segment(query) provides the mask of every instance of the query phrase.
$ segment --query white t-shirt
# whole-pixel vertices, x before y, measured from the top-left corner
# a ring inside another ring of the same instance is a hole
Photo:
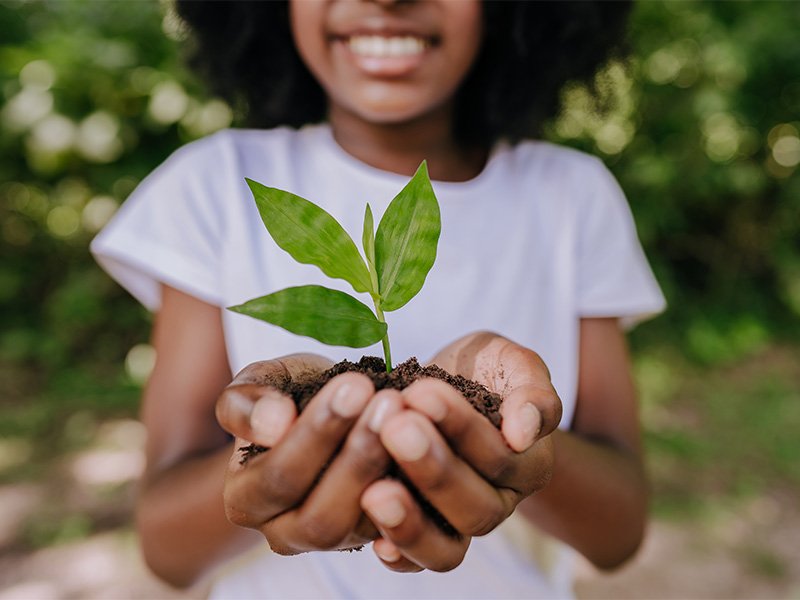
[[[547,363],[564,407],[561,428],[569,428],[575,410],[580,317],[619,317],[630,323],[663,310],[665,302],[641,249],[627,202],[615,180],[597,158],[545,142],[526,142],[515,145],[497,144],[483,172],[468,182],[432,182],[442,212],[442,229],[436,262],[421,292],[398,312],[386,314],[395,363],[413,355],[424,361],[449,342],[476,330],[492,330],[537,351]],[[160,282],[224,308],[292,285],[318,284],[353,293],[346,282],[329,279],[314,266],[298,264],[272,241],[261,220],[244,177],[306,197],[332,214],[359,244],[365,205],[369,201],[377,223],[389,202],[409,179],[365,165],[342,150],[325,124],[294,130],[226,130],[182,147],[142,183],[91,245],[98,262],[150,310],[158,310]],[[312,553],[289,558],[263,553],[219,580],[214,597],[312,598],[568,597],[569,579],[559,567],[542,571],[500,532],[474,540],[463,565],[450,573],[393,574],[381,566],[370,550],[358,553]],[[234,374],[251,362],[298,352],[315,352],[336,359],[358,359],[363,354],[381,355],[380,346],[364,349],[333,348],[236,313],[223,310],[223,323],[229,360]]]

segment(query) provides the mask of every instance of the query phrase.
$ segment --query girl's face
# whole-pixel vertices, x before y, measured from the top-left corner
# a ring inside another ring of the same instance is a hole
[[[395,2],[388,0],[290,0],[291,26],[297,48],[303,60],[327,94],[331,110],[343,110],[367,122],[377,124],[398,124],[429,115],[447,106],[472,65],[479,50],[482,33],[482,13],[479,0],[428,0]]]

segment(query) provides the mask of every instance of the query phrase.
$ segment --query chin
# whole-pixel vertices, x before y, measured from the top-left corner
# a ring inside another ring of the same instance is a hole
[[[437,113],[446,105],[452,94],[450,86],[439,84],[429,76],[386,78],[342,75],[335,80],[323,85],[332,107],[336,107],[365,122],[384,125],[416,121]]]
[[[410,111],[397,109],[395,110],[384,110],[364,111],[357,113],[357,116],[363,120],[378,125],[399,125],[416,120],[421,115],[416,111]]]
[[[419,97],[413,98],[406,98],[396,95],[390,98],[382,97],[378,99],[365,99],[361,102],[351,103],[348,108],[350,113],[361,119],[375,124],[386,125],[396,125],[417,120],[436,111],[435,107],[423,105],[419,102]]]

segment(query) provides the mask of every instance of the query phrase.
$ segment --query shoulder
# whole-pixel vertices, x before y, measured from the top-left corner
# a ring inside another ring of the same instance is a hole
[[[605,166],[598,157],[576,149],[546,141],[534,140],[525,140],[512,145],[505,144],[504,160],[511,166],[517,169],[528,171],[534,169],[544,174],[561,177],[565,175],[575,176],[595,174],[608,171]]]
[[[269,130],[251,129],[224,129],[200,139],[187,143],[176,150],[167,161],[179,163],[195,162],[194,163],[212,162],[219,166],[243,156],[247,156],[254,153],[274,151],[292,146],[302,135],[302,131],[283,127]]]
[[[574,206],[578,212],[581,206],[588,202],[594,202],[594,196],[611,194],[617,196],[621,193],[614,177],[599,157],[578,150],[546,141],[523,141],[513,145],[507,144],[498,146],[494,159],[499,163],[495,171],[504,185],[514,188],[525,198],[535,197],[539,203],[559,206],[563,209]]]
[[[301,159],[307,152],[311,131],[285,128],[267,130],[247,129],[225,129],[188,143],[177,149],[145,179],[140,187],[148,188],[180,190],[197,201],[197,197],[234,198],[241,195],[250,196],[244,177],[260,180],[281,181],[284,173],[290,173],[305,162]]]

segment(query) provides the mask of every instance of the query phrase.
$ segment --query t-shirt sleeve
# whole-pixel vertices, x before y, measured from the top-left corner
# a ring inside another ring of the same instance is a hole
[[[642,249],[628,203],[617,181],[601,162],[595,159],[593,172],[580,185],[588,185],[588,193],[581,195],[582,203],[578,206],[577,257],[577,308],[580,317],[619,317],[625,326],[631,326],[664,310],[666,302]]]
[[[218,285],[224,224],[220,205],[222,201],[220,183],[214,176],[219,170],[214,157],[214,139],[207,138],[178,149],[160,166],[141,182],[113,218],[91,243],[91,251],[100,265],[105,270],[147,308],[154,311],[160,307],[160,284],[166,284],[211,304],[219,305],[223,299]]]

